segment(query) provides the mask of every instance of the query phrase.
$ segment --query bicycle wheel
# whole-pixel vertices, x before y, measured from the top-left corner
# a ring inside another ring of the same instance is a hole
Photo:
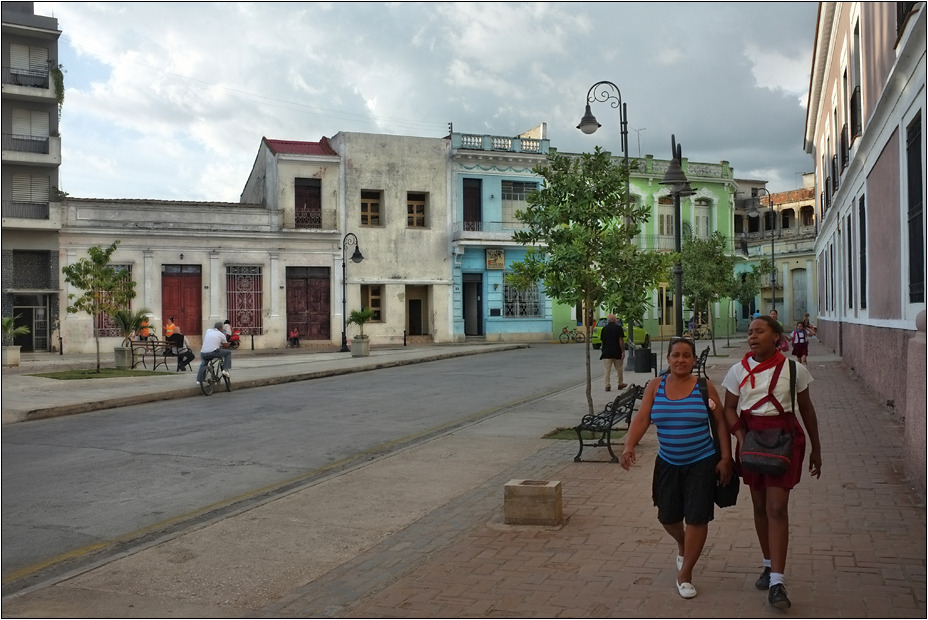
[[[585,341],[585,335],[581,332],[578,331],[574,336],[574,341],[580,343],[584,343]]]
[[[559,340],[561,344],[566,344],[570,341],[570,336],[566,333],[562,332],[559,336]]]
[[[201,391],[208,396],[212,394],[214,390],[214,384],[216,381],[214,364],[211,362],[206,369],[203,380],[201,383]]]

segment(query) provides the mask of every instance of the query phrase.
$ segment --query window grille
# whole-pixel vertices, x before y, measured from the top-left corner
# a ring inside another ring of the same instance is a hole
[[[863,310],[867,308],[867,237],[865,197],[861,196],[859,200],[858,224],[859,240],[859,267],[860,289],[860,306]]]
[[[526,289],[519,289],[510,285],[504,280],[504,317],[513,318],[540,317],[539,291],[537,283]]]
[[[924,209],[924,203],[922,179],[923,170],[921,150],[922,139],[921,118],[919,114],[907,129],[906,153],[907,165],[907,207],[909,281],[909,303],[924,303],[925,297]]]
[[[527,207],[527,196],[531,193],[537,190],[538,185],[534,182],[508,181],[503,180],[501,185],[502,215],[503,224],[504,228],[518,228],[521,224],[516,215],[516,211],[523,210]]]
[[[113,319],[110,315],[102,313],[95,318],[95,325],[96,335],[100,337],[115,337],[122,336],[121,330],[117,327]],[[111,264],[110,266],[118,272],[125,274],[124,281],[128,282],[132,282],[132,273],[131,264]],[[115,294],[111,291],[102,291],[98,290],[95,294],[100,296],[101,300],[105,303],[110,302]],[[125,308],[126,309],[131,309],[131,304]]]
[[[240,329],[243,335],[260,335],[263,330],[263,295],[262,268],[258,266],[227,266],[227,300],[228,318],[233,328]]]

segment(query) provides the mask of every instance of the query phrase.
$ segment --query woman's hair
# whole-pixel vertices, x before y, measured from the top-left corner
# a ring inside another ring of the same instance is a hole
[[[694,357],[696,357],[696,347],[695,342],[693,339],[685,337],[675,337],[670,340],[668,351],[668,357],[670,354],[674,346],[681,342],[687,344],[691,347],[692,351]]]
[[[779,336],[783,336],[783,329],[779,322],[775,319],[768,315],[763,315],[754,319],[756,321],[758,320],[766,322],[774,333]]]

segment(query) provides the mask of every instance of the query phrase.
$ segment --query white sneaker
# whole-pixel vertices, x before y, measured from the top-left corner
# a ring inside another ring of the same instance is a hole
[[[201,382],[199,381],[194,382],[196,383],[196,386],[201,386]]]
[[[229,371],[223,370],[222,372],[222,376],[226,378],[230,378],[230,374]]]

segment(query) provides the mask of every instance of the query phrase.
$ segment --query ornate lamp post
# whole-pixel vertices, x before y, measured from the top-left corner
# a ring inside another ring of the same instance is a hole
[[[347,233],[343,239],[342,250],[343,256],[342,269],[343,273],[342,286],[342,304],[343,308],[342,319],[342,343],[340,352],[349,352],[350,350],[347,345],[347,337],[346,328],[347,324],[346,309],[347,273],[346,265],[347,263],[346,250],[349,245],[353,245],[355,248],[350,260],[355,263],[360,263],[364,258],[359,249],[358,240],[355,234],[351,233]]]
[[[675,321],[676,336],[683,336],[683,300],[682,283],[683,269],[682,262],[679,257],[682,250],[682,243],[681,196],[690,196],[696,193],[689,184],[681,165],[682,159],[682,145],[676,144],[675,135],[672,135],[672,158],[664,177],[659,184],[670,185],[674,198],[674,230],[675,248],[678,258],[672,269],[675,283],[674,299]]]
[[[771,194],[765,187],[752,188],[752,199],[750,207],[747,213],[748,217],[757,218],[760,214],[756,205],[757,194],[762,191],[767,194],[767,204],[771,217],[771,262],[772,266],[771,277],[771,310],[776,310],[776,283],[775,242],[775,233],[777,225],[777,214],[774,208]]]
[[[585,112],[577,128],[587,135],[594,133],[601,125],[597,121],[591,110],[590,104],[594,102],[609,102],[611,107],[619,109],[620,129],[620,139],[626,170],[628,169],[628,133],[627,110],[626,105],[622,101],[620,89],[613,83],[609,81],[600,81],[591,86],[588,92]],[[627,182],[625,196],[627,202],[628,196],[628,184]]]

